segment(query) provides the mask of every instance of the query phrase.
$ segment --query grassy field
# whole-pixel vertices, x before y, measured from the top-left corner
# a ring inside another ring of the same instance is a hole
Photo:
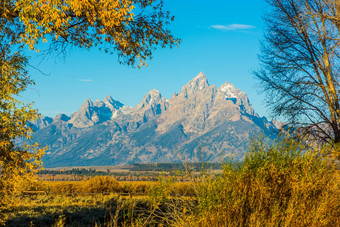
[[[171,182],[169,179],[161,182],[117,182],[113,178],[105,176],[98,176],[89,180],[81,181],[50,182],[36,181],[29,186],[26,185],[25,191],[17,197],[16,201],[6,211],[9,216],[5,226],[112,226],[146,226],[163,224],[168,225],[171,221],[169,216],[164,214],[169,213],[170,204],[181,204],[181,206],[192,206],[195,200],[193,182]]]
[[[152,210],[150,199],[146,197],[140,197],[126,198],[115,195],[74,196],[54,195],[43,196],[38,194],[38,196],[22,198],[15,206],[10,207],[8,211],[9,215],[6,226],[86,226],[110,226],[133,225],[134,222],[145,222],[146,218],[155,218],[150,216],[150,210]]]

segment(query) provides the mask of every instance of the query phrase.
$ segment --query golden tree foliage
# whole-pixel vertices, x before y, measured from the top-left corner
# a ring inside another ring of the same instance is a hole
[[[169,12],[163,10],[164,1],[142,0],[14,0],[3,0],[0,6],[0,18],[10,23],[6,32],[12,41],[28,45],[33,50],[37,50],[37,44],[49,41],[51,45],[49,51],[53,52],[57,51],[65,51],[68,45],[87,48],[96,46],[108,53],[117,53],[120,58],[120,62],[134,65],[137,58],[142,66],[146,64],[145,60],[150,57],[154,48],[158,45],[171,47],[178,44],[181,40],[174,38],[166,26],[174,19],[170,17]]]
[[[27,62],[26,58],[17,53],[11,54],[9,46],[4,46],[0,45],[0,83],[1,87],[0,94],[0,177],[0,224],[2,220],[1,210],[10,200],[11,196],[17,192],[17,186],[23,177],[30,176],[40,165],[40,161],[43,151],[36,145],[25,145],[21,147],[15,145],[15,139],[19,137],[29,137],[29,133],[31,129],[27,126],[27,121],[35,118],[37,114],[30,105],[25,105],[17,100],[14,96],[17,95],[25,89],[27,85],[33,82],[27,77],[27,73],[24,68]]]

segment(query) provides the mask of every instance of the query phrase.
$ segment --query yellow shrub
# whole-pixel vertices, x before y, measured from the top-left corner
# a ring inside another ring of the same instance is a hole
[[[82,181],[82,191],[86,193],[94,193],[113,192],[119,192],[121,188],[117,180],[115,180],[115,178],[107,176],[97,176],[85,181]]]
[[[139,193],[143,194],[148,192],[151,186],[155,184],[154,182],[121,182],[122,188],[122,192],[127,193]]]
[[[196,195],[196,189],[197,191],[196,185],[192,182],[174,182],[174,183],[170,185],[170,192],[172,196],[192,196]]]
[[[253,143],[243,163],[238,165],[231,163],[225,165],[223,175],[213,179],[209,179],[202,183],[197,197],[198,205],[193,212],[176,221],[178,225],[187,226],[281,226],[340,226],[340,182],[339,171],[332,163],[327,156],[320,155],[326,148],[321,149],[307,148],[301,143],[287,138],[269,145],[260,140]]]
[[[50,193],[57,194],[72,194],[78,192],[80,192],[80,189],[79,182],[48,182],[48,188]]]

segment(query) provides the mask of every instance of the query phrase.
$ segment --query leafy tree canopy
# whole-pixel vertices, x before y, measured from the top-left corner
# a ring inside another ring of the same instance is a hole
[[[0,27],[7,39],[12,44],[28,45],[31,50],[37,50],[37,43],[50,41],[49,52],[64,52],[68,46],[72,46],[88,48],[95,46],[110,54],[117,53],[120,58],[120,62],[133,66],[138,58],[141,65],[146,64],[145,60],[151,57],[153,49],[158,45],[162,47],[178,45],[180,40],[175,38],[166,27],[174,18],[170,16],[169,12],[163,9],[164,4],[162,0],[60,0],[3,0],[0,6]]]

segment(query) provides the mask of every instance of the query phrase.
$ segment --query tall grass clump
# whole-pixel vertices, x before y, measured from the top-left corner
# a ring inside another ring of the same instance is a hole
[[[290,138],[282,138],[272,143],[264,143],[262,139],[254,140],[243,162],[236,164],[231,162],[226,164],[222,175],[202,181],[198,191],[196,208],[187,215],[182,215],[176,224],[180,226],[340,226],[340,182],[339,171],[329,155],[331,147],[318,148],[314,147],[306,147],[304,143],[296,141]]]

